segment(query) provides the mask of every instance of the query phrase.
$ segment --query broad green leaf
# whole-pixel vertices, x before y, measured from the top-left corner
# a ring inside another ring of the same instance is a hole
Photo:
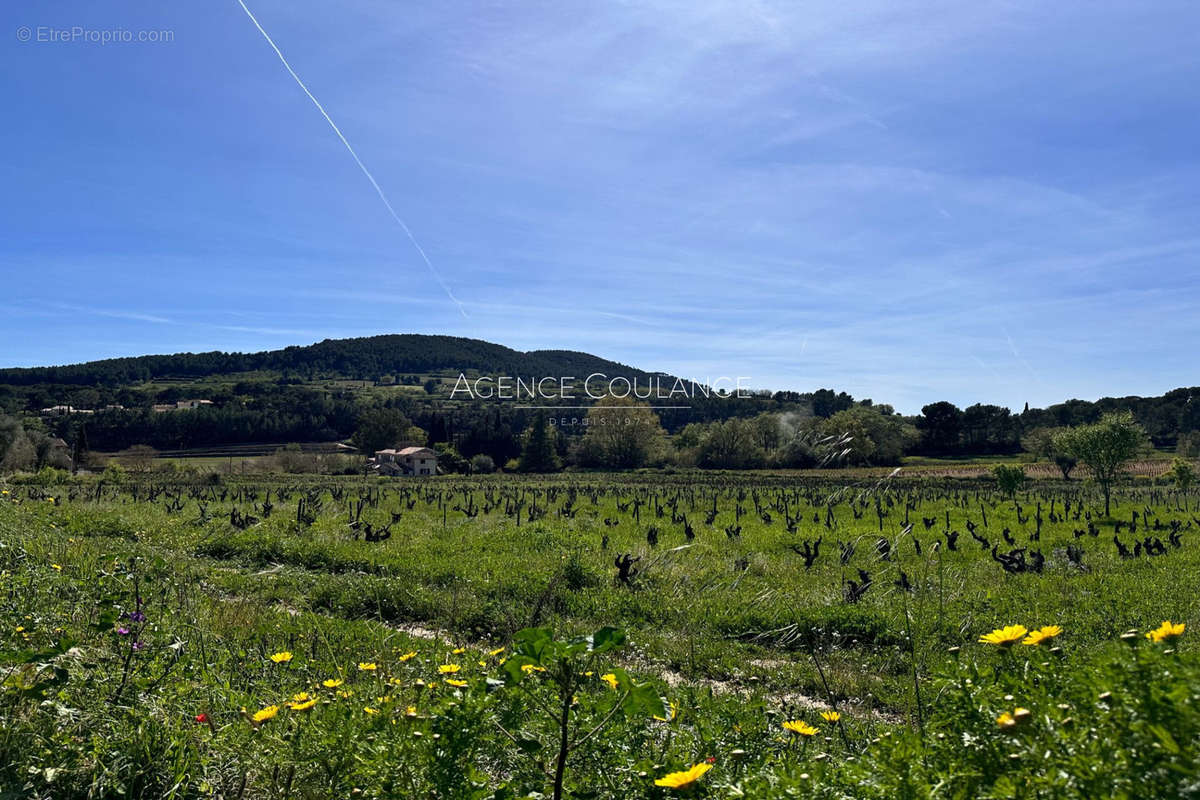
[[[623,705],[623,709],[627,716],[646,717],[658,716],[668,718],[670,713],[669,705],[657,692],[651,684],[642,684],[631,687]]]
[[[593,652],[602,653],[624,645],[626,640],[626,635],[623,631],[613,627],[606,626],[596,631],[591,637],[591,648]]]
[[[502,665],[508,683],[516,683],[521,681],[526,675],[523,667],[530,665],[538,665],[538,661],[525,655],[514,655],[504,661]]]
[[[109,608],[103,611],[98,618],[97,622],[91,626],[93,630],[104,632],[112,629],[118,617],[116,610]]]

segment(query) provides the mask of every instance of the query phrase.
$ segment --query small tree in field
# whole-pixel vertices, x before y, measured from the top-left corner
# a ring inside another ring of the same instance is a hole
[[[1054,455],[1052,459],[1063,475],[1063,479],[1069,481],[1071,472],[1077,464],[1078,460],[1071,456],[1060,453]]]
[[[1000,464],[993,467],[993,474],[1001,491],[1012,499],[1017,491],[1022,487],[1026,479],[1026,472],[1019,466]]]
[[[1064,480],[1070,480],[1070,473],[1077,464],[1077,459],[1061,451],[1054,443],[1058,434],[1066,430],[1066,428],[1040,427],[1032,430],[1022,438],[1022,445],[1025,450],[1037,456],[1051,461],[1059,468]]]
[[[1195,469],[1189,461],[1183,458],[1176,457],[1173,461],[1171,470],[1165,473],[1165,477],[1173,481],[1177,488],[1183,491],[1188,490],[1195,483],[1196,473]]]
[[[136,444],[120,452],[118,456],[123,466],[131,472],[140,473],[147,473],[153,468],[157,453],[154,448],[143,444]]]
[[[1141,452],[1145,446],[1146,434],[1129,411],[1105,414],[1097,423],[1070,428],[1059,433],[1054,440],[1055,447],[1068,456],[1075,458],[1089,468],[1093,477],[1102,490],[1105,500],[1105,516],[1111,516],[1111,487],[1123,470],[1126,464]]]

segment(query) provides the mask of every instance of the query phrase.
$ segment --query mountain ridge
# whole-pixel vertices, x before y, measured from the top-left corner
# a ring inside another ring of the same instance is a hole
[[[522,351],[480,339],[428,334],[384,334],[375,336],[323,340],[307,345],[292,345],[279,349],[244,353],[216,351],[130,356],[51,366],[0,368],[0,384],[19,385],[47,384],[116,386],[170,378],[202,378],[214,375],[269,370],[301,375],[363,379],[398,373],[422,373],[450,369],[500,375],[584,377],[592,372],[641,378],[664,374],[647,371],[581,351],[554,349]]]

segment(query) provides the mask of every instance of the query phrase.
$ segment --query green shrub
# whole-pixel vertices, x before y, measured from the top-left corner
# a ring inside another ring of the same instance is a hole
[[[109,460],[101,474],[100,480],[105,483],[117,485],[123,485],[127,478],[127,472],[124,467],[114,460]]]
[[[1177,457],[1172,461],[1172,469],[1163,476],[1172,482],[1180,491],[1186,491],[1195,483],[1196,475],[1195,467],[1187,460],[1183,458]]]
[[[1022,467],[1012,465],[1001,464],[995,466],[992,471],[999,489],[1011,499],[1015,494],[1024,484],[1027,476]]]

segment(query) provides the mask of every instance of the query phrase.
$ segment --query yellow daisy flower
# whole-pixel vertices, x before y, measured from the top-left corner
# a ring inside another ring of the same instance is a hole
[[[792,721],[786,721],[782,723],[782,727],[787,730],[802,736],[810,737],[817,734],[818,729],[801,720],[796,720]]]
[[[294,696],[292,702],[288,703],[289,708],[294,711],[301,712],[311,709],[318,702],[316,698],[310,698],[307,694],[302,692]]]
[[[278,714],[279,706],[275,705],[271,705],[261,709],[249,717],[252,725],[257,726],[273,718]]]
[[[1146,638],[1154,642],[1158,643],[1171,640],[1181,636],[1184,632],[1186,627],[1185,623],[1174,624],[1166,619],[1159,627],[1152,631],[1146,633]]]
[[[1036,646],[1053,639],[1060,635],[1064,631],[1059,625],[1049,625],[1030,632],[1028,636],[1024,639],[1022,643],[1029,646]]]
[[[1024,637],[1029,632],[1023,625],[1010,625],[993,630],[992,632],[980,637],[979,642],[1007,648],[1011,646]]]
[[[663,777],[655,780],[655,785],[664,787],[680,789],[690,787],[712,768],[712,763],[701,763],[693,766],[689,769],[681,772],[670,773]]]

